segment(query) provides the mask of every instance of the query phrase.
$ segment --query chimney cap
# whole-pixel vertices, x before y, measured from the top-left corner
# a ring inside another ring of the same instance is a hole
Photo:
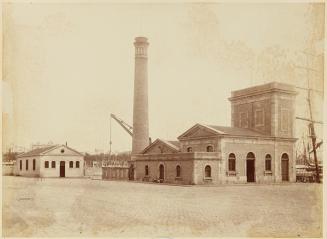
[[[148,43],[147,40],[149,40],[145,37],[136,37],[135,39],[135,43]]]

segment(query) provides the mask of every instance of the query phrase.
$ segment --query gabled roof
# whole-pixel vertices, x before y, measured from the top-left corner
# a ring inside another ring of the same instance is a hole
[[[65,147],[70,150],[78,154],[82,155],[84,155],[79,152],[65,145],[50,145],[52,146],[48,146],[34,149],[25,153],[23,153],[17,156],[18,158],[23,157],[35,156],[39,156],[51,151],[59,147]]]
[[[232,135],[247,136],[265,136],[265,135],[261,133],[250,129],[235,127],[218,126],[208,125],[204,125],[206,126],[216,130],[220,133],[228,135]]]
[[[144,154],[146,152],[153,146],[159,142],[163,143],[164,144],[168,147],[177,152],[180,151],[180,142],[178,141],[170,141],[162,139],[158,139],[160,138],[157,139],[143,150],[141,153],[142,154]]]
[[[57,147],[59,145],[50,145],[52,146],[48,146],[34,149],[25,153],[18,155],[18,157],[22,157],[35,156],[43,154],[43,153],[48,151]]]
[[[184,138],[185,137],[194,130],[200,127],[202,127],[206,129],[214,135],[223,135],[242,136],[267,136],[263,134],[253,130],[249,129],[235,127],[219,126],[211,125],[199,124],[199,123],[195,125],[178,137],[178,139]]]

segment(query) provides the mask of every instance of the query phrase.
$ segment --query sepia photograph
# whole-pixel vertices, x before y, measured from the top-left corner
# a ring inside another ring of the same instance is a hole
[[[170,238],[190,237],[203,238],[326,238],[323,225],[324,103],[325,1],[209,1],[53,0],[6,0],[1,2],[2,14],[2,168],[1,186],[2,212],[2,238],[26,237],[93,238],[99,237]]]

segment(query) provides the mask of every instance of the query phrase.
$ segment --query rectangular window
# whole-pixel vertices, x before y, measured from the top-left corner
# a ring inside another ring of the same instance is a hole
[[[54,168],[56,167],[56,162],[54,161],[51,162],[51,167]]]
[[[267,171],[271,171],[271,160],[270,159],[266,159],[265,162],[265,170]]]
[[[36,165],[36,161],[37,160],[33,159],[33,171],[35,171]]]
[[[281,109],[281,131],[288,132],[289,120],[289,110],[285,108],[283,109]]]
[[[240,127],[243,128],[248,128],[248,113],[246,112],[241,112],[240,115]]]
[[[22,170],[22,160],[20,160],[20,170]]]
[[[259,110],[255,110],[255,126],[264,126],[264,113],[263,109],[257,109]]]
[[[49,168],[49,161],[45,161],[45,168]]]
[[[26,170],[28,170],[28,160],[26,160]]]
[[[80,162],[78,161],[76,161],[76,168],[79,168],[80,166]]]
[[[69,164],[69,168],[73,168],[73,161],[70,161]]]

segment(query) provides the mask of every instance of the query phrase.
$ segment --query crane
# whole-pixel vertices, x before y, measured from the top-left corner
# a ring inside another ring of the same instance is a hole
[[[110,116],[110,156],[111,154],[111,147],[112,143],[111,138],[111,119],[114,119],[128,134],[133,137],[133,127],[131,126],[127,123],[115,115],[111,113]],[[149,137],[149,144],[151,144],[151,137]]]

